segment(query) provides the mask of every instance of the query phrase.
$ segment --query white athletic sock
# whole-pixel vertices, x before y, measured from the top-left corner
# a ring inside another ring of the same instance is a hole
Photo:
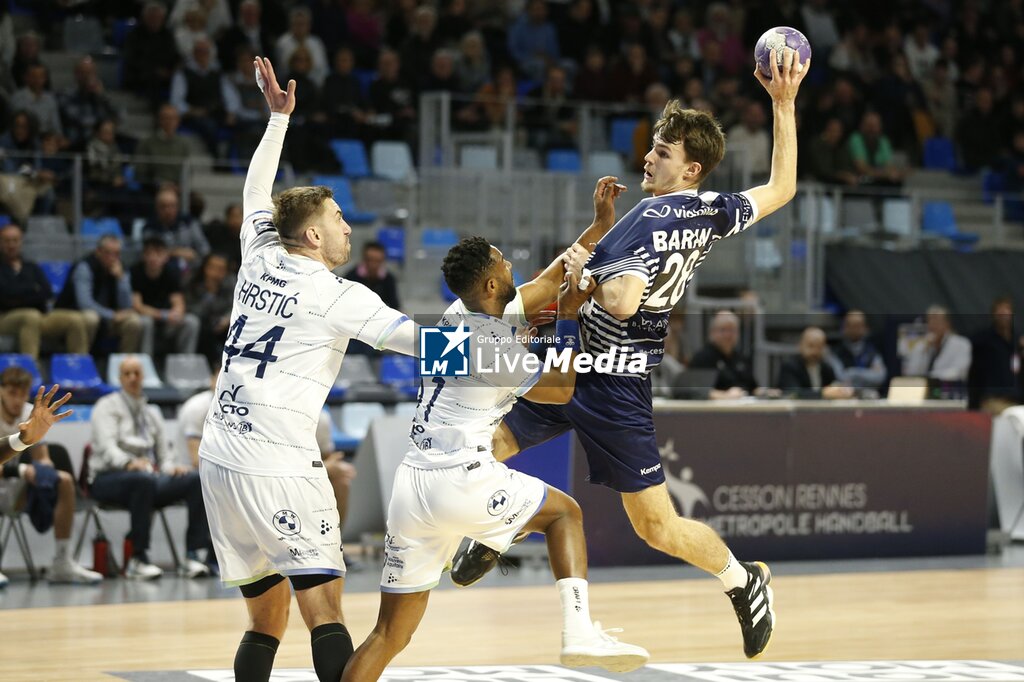
[[[55,564],[67,563],[70,559],[69,554],[69,547],[70,539],[56,539],[56,549],[54,561]]]
[[[563,612],[563,636],[587,636],[593,631],[593,624],[590,618],[588,588],[587,580],[580,578],[565,578],[556,581]]]
[[[748,579],[748,574],[746,570],[733,555],[730,550],[726,566],[715,576],[720,580],[727,591],[737,588],[745,587]]]

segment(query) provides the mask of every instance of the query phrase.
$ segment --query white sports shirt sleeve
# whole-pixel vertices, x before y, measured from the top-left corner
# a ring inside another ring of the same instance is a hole
[[[255,153],[246,178],[243,207],[245,215],[241,233],[242,256],[221,371],[203,431],[199,456],[231,470],[252,475],[326,477],[316,437],[316,426],[329,390],[333,386],[350,340],[355,338],[374,346],[414,354],[413,325],[401,312],[385,307],[378,296],[362,285],[335,276],[321,262],[283,249],[274,224],[271,191],[288,122],[287,115],[272,114],[264,137]]]

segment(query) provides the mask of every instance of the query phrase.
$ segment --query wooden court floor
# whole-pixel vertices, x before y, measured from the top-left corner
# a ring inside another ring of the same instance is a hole
[[[1024,568],[1006,568],[774,577],[778,628],[764,661],[919,659],[1024,659]],[[230,667],[235,646],[245,625],[243,600],[239,599],[7,610],[0,613],[0,681],[111,681],[104,671],[148,671]],[[557,663],[560,627],[557,592],[553,586],[488,588],[435,591],[423,625],[396,665],[457,665]],[[625,627],[622,638],[649,648],[653,662],[743,661],[738,629],[728,601],[711,579],[594,584],[591,594],[593,616],[607,627]],[[276,660],[278,667],[310,668],[308,636],[295,611]],[[355,640],[361,641],[375,620],[378,594],[358,593],[345,595],[345,615]]]

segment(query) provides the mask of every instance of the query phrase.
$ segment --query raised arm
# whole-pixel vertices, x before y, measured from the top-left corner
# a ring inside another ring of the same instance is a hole
[[[59,386],[55,384],[49,391],[44,394],[44,387],[40,386],[35,397],[34,404],[28,420],[19,424],[19,432],[8,437],[0,439],[0,465],[12,458],[18,453],[39,442],[43,439],[52,425],[73,413],[71,409],[58,413],[59,409],[70,400],[71,394],[67,393],[60,399],[53,403],[53,399]]]
[[[615,222],[614,202],[626,188],[618,182],[618,177],[606,176],[598,180],[593,197],[595,213],[593,222],[578,238],[572,247],[553,261],[534,279],[519,287],[526,316],[531,317],[555,301],[567,271],[575,271],[578,278],[582,268],[597,242],[612,228]]]
[[[757,206],[758,215],[763,218],[782,207],[792,199],[796,191],[797,165],[797,144],[795,110],[795,99],[801,83],[810,69],[810,58],[800,70],[799,56],[795,50],[784,49],[782,68],[777,64],[775,50],[771,51],[772,79],[767,79],[756,66],[754,75],[772,98],[774,138],[770,178],[766,184],[750,189],[747,193]]]
[[[243,213],[246,217],[258,211],[273,211],[272,192],[290,115],[295,107],[295,80],[289,80],[286,92],[280,88],[270,59],[257,57],[254,61],[257,83],[260,87],[268,104],[271,114],[266,131],[252,158],[246,177],[243,198]]]

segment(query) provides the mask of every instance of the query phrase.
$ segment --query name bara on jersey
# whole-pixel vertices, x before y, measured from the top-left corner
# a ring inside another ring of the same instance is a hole
[[[714,232],[713,228],[703,228],[701,229],[687,229],[666,231],[661,229],[651,232],[654,249],[658,252],[704,249],[712,238]]]

